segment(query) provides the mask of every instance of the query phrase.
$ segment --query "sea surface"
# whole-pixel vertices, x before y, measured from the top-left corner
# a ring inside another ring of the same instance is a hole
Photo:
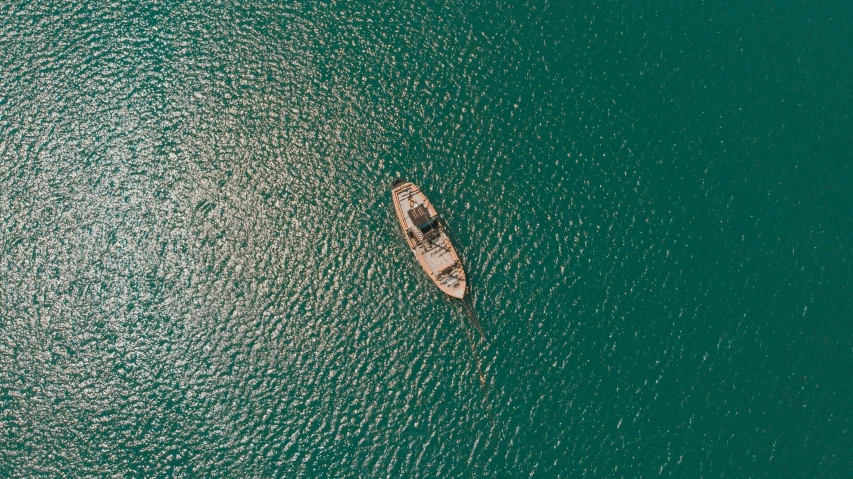
[[[849,1],[417,1],[135,1],[53,2],[6,0],[0,4],[0,477],[423,478],[853,477],[853,10]],[[444,217],[465,264],[471,287],[469,300],[488,338],[482,342],[460,303],[442,296],[417,265],[395,221],[389,190],[397,176],[420,185]]]

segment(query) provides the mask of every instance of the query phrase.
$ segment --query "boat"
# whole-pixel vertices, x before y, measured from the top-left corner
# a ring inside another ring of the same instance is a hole
[[[466,292],[466,276],[458,255],[447,234],[444,222],[440,219],[435,209],[420,188],[409,182],[397,179],[392,186],[392,197],[397,217],[405,239],[423,269],[439,289],[451,297],[463,299]]]

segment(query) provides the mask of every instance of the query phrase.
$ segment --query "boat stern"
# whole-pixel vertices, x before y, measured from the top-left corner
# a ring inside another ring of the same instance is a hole
[[[463,299],[465,294],[465,290],[464,286],[462,287],[457,289],[452,292],[448,293],[451,296],[459,299]]]
[[[455,298],[459,299],[463,299],[466,293],[466,282],[463,278],[463,280],[451,285],[441,285],[441,289],[448,295]]]

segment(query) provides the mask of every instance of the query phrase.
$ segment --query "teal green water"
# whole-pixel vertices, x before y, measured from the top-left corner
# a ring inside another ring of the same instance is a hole
[[[459,2],[401,3],[125,2],[49,4],[15,1],[0,4],[0,415],[0,477],[544,477],[850,477],[853,473],[853,304],[851,256],[853,188],[853,10],[847,2]],[[460,304],[442,297],[413,260],[394,221],[388,186],[396,176],[421,184],[448,222],[471,279],[471,302],[489,338],[480,344]]]

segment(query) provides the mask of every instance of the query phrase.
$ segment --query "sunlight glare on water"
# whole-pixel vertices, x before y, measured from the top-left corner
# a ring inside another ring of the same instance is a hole
[[[0,477],[843,477],[853,471],[851,434],[850,213],[851,50],[848,12],[815,5],[493,3],[106,1],[95,4],[12,1],[0,6],[0,274]],[[481,343],[461,304],[443,297],[422,272],[402,239],[390,201],[390,183],[398,176],[419,184],[443,216],[465,264],[473,308],[489,339]]]

